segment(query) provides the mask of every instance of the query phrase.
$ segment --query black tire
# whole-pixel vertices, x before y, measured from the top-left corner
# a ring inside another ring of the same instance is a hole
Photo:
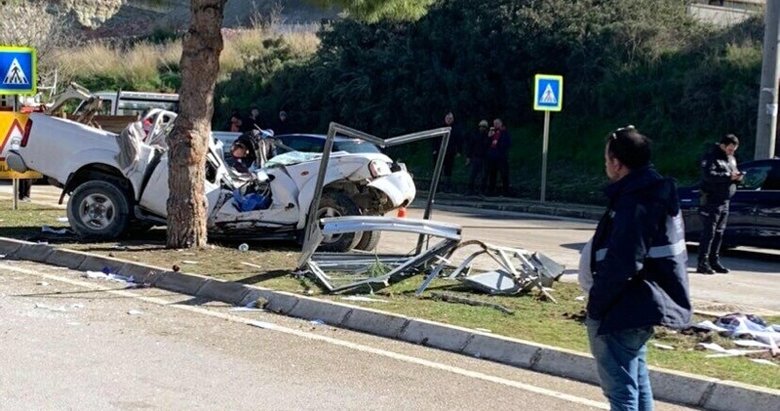
[[[124,191],[111,181],[90,180],[78,186],[73,192],[68,202],[67,213],[68,219],[73,230],[82,238],[94,240],[110,240],[118,238],[127,231],[130,219],[129,210],[129,201]]]
[[[352,216],[357,216],[361,215],[360,209],[355,202],[342,192],[334,191],[323,192],[317,216],[319,218],[329,217]],[[361,239],[361,233],[345,233],[336,235],[331,238],[324,238],[319,248],[320,251],[334,252],[343,252],[352,251]]]
[[[359,250],[368,251],[373,251],[377,246],[381,237],[381,231],[369,231],[363,232],[359,241],[355,247],[355,249]]]

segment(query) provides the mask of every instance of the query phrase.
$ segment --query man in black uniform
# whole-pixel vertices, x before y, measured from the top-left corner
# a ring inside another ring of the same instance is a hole
[[[699,213],[702,224],[702,231],[700,240],[697,272],[703,274],[726,273],[730,271],[719,262],[719,252],[729,212],[729,201],[736,191],[736,184],[743,179],[743,174],[738,169],[734,154],[740,142],[734,134],[728,134],[721,139],[719,143],[715,144],[709,152],[705,154],[700,163],[702,175]]]

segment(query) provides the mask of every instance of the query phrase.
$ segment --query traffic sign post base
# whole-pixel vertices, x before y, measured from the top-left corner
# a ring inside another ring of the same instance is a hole
[[[13,179],[12,182],[12,210],[18,210],[18,202],[19,184],[19,180],[17,179]]]

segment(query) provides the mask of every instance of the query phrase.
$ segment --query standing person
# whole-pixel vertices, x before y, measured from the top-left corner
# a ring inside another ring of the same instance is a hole
[[[250,131],[263,128],[261,123],[260,114],[260,110],[256,104],[252,104],[250,107],[250,113],[244,122],[243,126],[244,126],[242,131]]]
[[[231,117],[227,126],[227,130],[231,132],[241,132],[243,127],[243,119],[238,109],[233,109],[231,113]]]
[[[681,328],[688,326],[692,315],[686,267],[687,260],[682,219],[675,181],[661,176],[650,162],[651,155],[650,140],[631,126],[617,130],[608,136],[604,153],[606,174],[611,182],[604,191],[609,201],[607,210],[599,222],[593,237],[586,247],[592,250],[582,257],[580,271],[581,287],[588,292],[586,324],[591,351],[595,359],[601,387],[613,410],[653,410],[653,400],[646,359],[646,343],[653,334],[653,325]]]
[[[442,170],[441,179],[442,192],[448,192],[452,191],[452,175],[455,157],[460,154],[463,138],[463,134],[459,124],[455,124],[455,118],[453,112],[448,112],[444,118],[444,127],[451,127],[450,136],[444,158]],[[432,139],[432,157],[434,168],[437,161],[438,153],[441,143],[441,138]]]
[[[290,125],[288,118],[288,115],[286,111],[283,110],[278,113],[278,119],[273,126],[272,130],[274,131],[274,135],[279,135],[288,134],[291,132]]]
[[[502,188],[502,195],[507,196],[509,193],[509,152],[511,145],[511,137],[502,120],[497,117],[493,122],[493,127],[488,131],[489,141],[486,156],[487,171],[489,183],[488,192],[489,195],[495,195],[496,191],[497,174],[501,174]]]
[[[470,194],[476,193],[475,188],[475,184],[479,178],[480,183],[478,191],[483,192],[486,187],[485,157],[488,149],[489,141],[488,133],[489,125],[487,120],[481,120],[478,125],[478,130],[472,134],[467,144],[465,149],[467,157],[466,164],[470,167],[469,174],[469,184],[468,189]]]
[[[699,245],[697,272],[705,274],[726,273],[730,271],[722,265],[719,259],[719,252],[729,212],[729,203],[736,190],[736,183],[743,180],[743,174],[738,170],[736,160],[734,156],[739,144],[739,139],[734,134],[727,134],[704,155],[700,163],[701,173],[700,203],[699,212],[702,224],[702,230]]]

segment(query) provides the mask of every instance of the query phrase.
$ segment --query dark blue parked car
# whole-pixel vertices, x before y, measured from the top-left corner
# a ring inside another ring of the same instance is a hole
[[[739,168],[746,174],[730,203],[730,212],[723,244],[724,247],[733,247],[742,245],[769,248],[780,249],[780,158],[742,163]],[[701,222],[698,215],[699,197],[699,187],[688,187],[679,189],[681,204],[685,220],[686,236],[687,241],[699,242],[701,228]]]

